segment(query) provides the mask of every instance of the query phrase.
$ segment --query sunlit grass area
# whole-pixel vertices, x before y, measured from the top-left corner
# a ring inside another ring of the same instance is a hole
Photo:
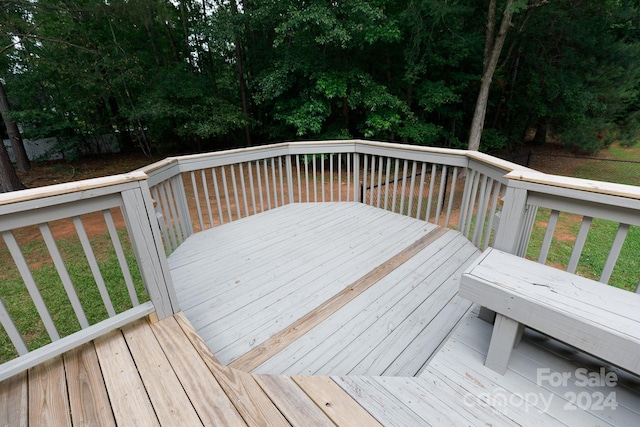
[[[604,266],[618,228],[618,223],[600,219],[593,219],[585,246],[580,258],[576,273],[595,280],[599,278]],[[611,277],[609,284],[630,291],[635,291],[640,275],[640,227],[631,226]],[[582,217],[565,213],[561,213],[546,263],[561,268],[566,268],[569,260]],[[539,209],[536,218],[536,224],[532,233],[527,255],[531,259],[538,260],[550,213],[550,209]]]
[[[576,170],[574,176],[587,179],[593,179],[631,185],[640,185],[640,153],[640,144],[630,147],[622,147],[618,144],[614,144],[605,151],[607,158],[615,161],[600,160],[584,161],[582,166]]]
[[[61,337],[66,336],[80,330],[80,325],[71,305],[59,275],[42,240],[34,240],[21,245],[22,252],[29,265],[34,280]],[[41,347],[51,341],[20,274],[7,248],[2,244],[0,251],[0,297],[30,350]],[[107,318],[107,312],[80,242],[77,236],[73,236],[56,240],[57,245],[89,323],[94,324]],[[116,254],[112,246],[108,232],[91,237],[91,245],[96,257],[101,274],[116,312],[119,313],[133,307]],[[143,302],[148,300],[126,231],[122,229],[119,234],[139,301]],[[4,329],[0,329],[0,364],[16,357],[17,353]]]

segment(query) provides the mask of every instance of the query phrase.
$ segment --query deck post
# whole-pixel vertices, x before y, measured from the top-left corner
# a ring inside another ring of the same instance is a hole
[[[461,202],[460,212],[458,220],[458,230],[463,233],[463,231],[466,226],[467,209],[470,202],[469,200],[471,196],[471,187],[475,177],[475,172],[467,165],[464,170],[463,177],[465,181],[464,186]],[[427,212],[427,221],[428,217],[429,212]]]
[[[123,212],[131,237],[131,241],[146,289],[158,315],[159,320],[178,312],[179,308],[164,249],[150,191],[146,180],[140,180],[138,188],[122,191]]]
[[[522,251],[521,236],[524,236],[523,227],[528,225],[530,221],[526,221],[529,217],[526,203],[528,191],[511,187],[507,184],[499,223],[497,228],[493,246],[497,249],[514,254]],[[480,309],[479,318],[495,325],[497,321],[496,317],[496,313],[483,306]],[[465,184],[465,192],[468,187]],[[527,240],[530,233],[527,233]]]
[[[493,246],[497,249],[513,254],[515,254],[518,249],[523,230],[527,216],[527,191],[523,189],[515,188],[507,184],[501,216]]]

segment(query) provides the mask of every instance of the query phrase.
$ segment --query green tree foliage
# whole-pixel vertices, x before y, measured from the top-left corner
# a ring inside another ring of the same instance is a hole
[[[459,148],[464,147],[472,112],[472,107],[477,95],[479,78],[482,71],[482,61],[484,37],[483,31],[485,20],[482,16],[485,11],[483,2],[454,1],[437,0],[409,2],[402,15],[405,31],[404,49],[403,53],[405,62],[404,73],[401,79],[408,104],[428,133],[425,143]]]
[[[503,58],[494,92],[492,109],[488,116],[489,126],[511,141],[521,141],[534,133],[539,143],[552,138],[584,151],[595,152],[605,144],[619,138],[625,143],[637,138],[639,130],[633,117],[637,117],[640,46],[637,39],[638,9],[632,2],[612,0],[575,2],[559,1],[518,16],[507,53]]]
[[[152,151],[196,151],[283,140],[361,137],[449,147],[465,148],[483,69],[488,0],[353,0],[349,1],[291,0],[0,0],[0,50],[0,69],[12,109],[11,115],[30,137],[55,136],[63,144],[79,152],[102,134],[117,134],[124,148]],[[512,149],[535,134],[538,141],[556,139],[591,152],[615,139],[627,142],[637,139],[640,104],[640,38],[638,5],[632,0],[535,1],[518,0],[514,3],[513,18],[491,85],[480,149]],[[508,0],[497,0],[497,11],[503,11]]]
[[[390,138],[402,134],[402,126],[413,119],[412,113],[390,88],[393,83],[390,77],[394,72],[392,63],[397,63],[395,55],[400,37],[399,23],[388,14],[388,1],[370,2],[359,0],[348,2],[328,2],[315,0],[310,2],[295,1],[264,5],[254,13],[278,17],[271,22],[271,28],[262,27],[262,37],[271,41],[272,55],[254,68],[253,97],[256,106],[263,112],[261,117],[271,137],[288,139],[297,138],[342,138],[357,134],[367,137]]]
[[[228,84],[218,85],[218,78],[225,79],[224,75],[212,73],[224,60],[209,54],[206,41],[195,37],[194,30],[206,17],[199,4],[182,2],[178,5],[160,0],[117,0],[102,4],[92,1],[62,2],[55,0],[41,0],[29,4],[26,13],[34,31],[18,33],[21,40],[13,52],[10,65],[15,73],[9,81],[9,89],[19,101],[19,111],[16,116],[32,138],[54,136],[71,148],[92,142],[92,137],[114,132],[122,136],[123,144],[135,145],[148,155],[153,150],[174,145],[182,149],[199,149],[203,140],[209,142],[230,134],[245,123],[236,104],[235,94]]]

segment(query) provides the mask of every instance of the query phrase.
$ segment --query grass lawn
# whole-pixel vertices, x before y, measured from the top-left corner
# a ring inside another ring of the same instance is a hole
[[[618,228],[618,224],[608,220],[594,219],[591,226],[576,272],[582,276],[597,280],[606,262],[607,257]],[[635,291],[640,275],[640,227],[632,226],[630,229],[611,277],[609,284],[630,291]],[[547,264],[563,269],[567,266],[582,218],[576,215],[561,213],[558,222],[547,260]],[[526,257],[537,260],[539,255],[547,224],[550,213],[550,209],[539,209],[536,218],[536,224],[532,233]]]
[[[583,162],[583,165],[575,171],[575,176],[581,178],[594,179],[632,185],[640,186],[640,163],[635,163],[640,161],[640,144],[627,148],[615,144],[603,151],[604,158],[616,161],[596,160]]]
[[[74,313],[58,273],[42,240],[33,240],[20,246],[25,258],[30,266],[30,270],[60,335],[65,336],[80,330],[80,325]],[[7,248],[3,246],[0,249],[0,296],[30,350],[40,347],[50,342],[48,335],[29,294]],[[107,312],[90,269],[77,235],[57,240],[56,242],[86,316],[91,325],[107,318]],[[114,308],[117,313],[133,307],[116,254],[112,247],[109,233],[105,233],[91,237],[92,247]],[[119,233],[131,275],[135,284],[138,298],[141,302],[148,300],[126,231],[122,229]],[[0,363],[15,358],[17,354],[4,330],[0,330]]]

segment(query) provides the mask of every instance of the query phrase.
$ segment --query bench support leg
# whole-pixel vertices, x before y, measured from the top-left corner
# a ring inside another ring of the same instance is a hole
[[[483,320],[489,323],[493,324],[495,320],[496,313],[493,311],[483,306],[480,307],[480,308],[478,317]]]
[[[493,329],[493,331],[485,364],[489,368],[502,375],[505,373],[511,353],[514,347],[519,341],[522,336],[523,325],[517,322],[512,319],[497,313]]]

